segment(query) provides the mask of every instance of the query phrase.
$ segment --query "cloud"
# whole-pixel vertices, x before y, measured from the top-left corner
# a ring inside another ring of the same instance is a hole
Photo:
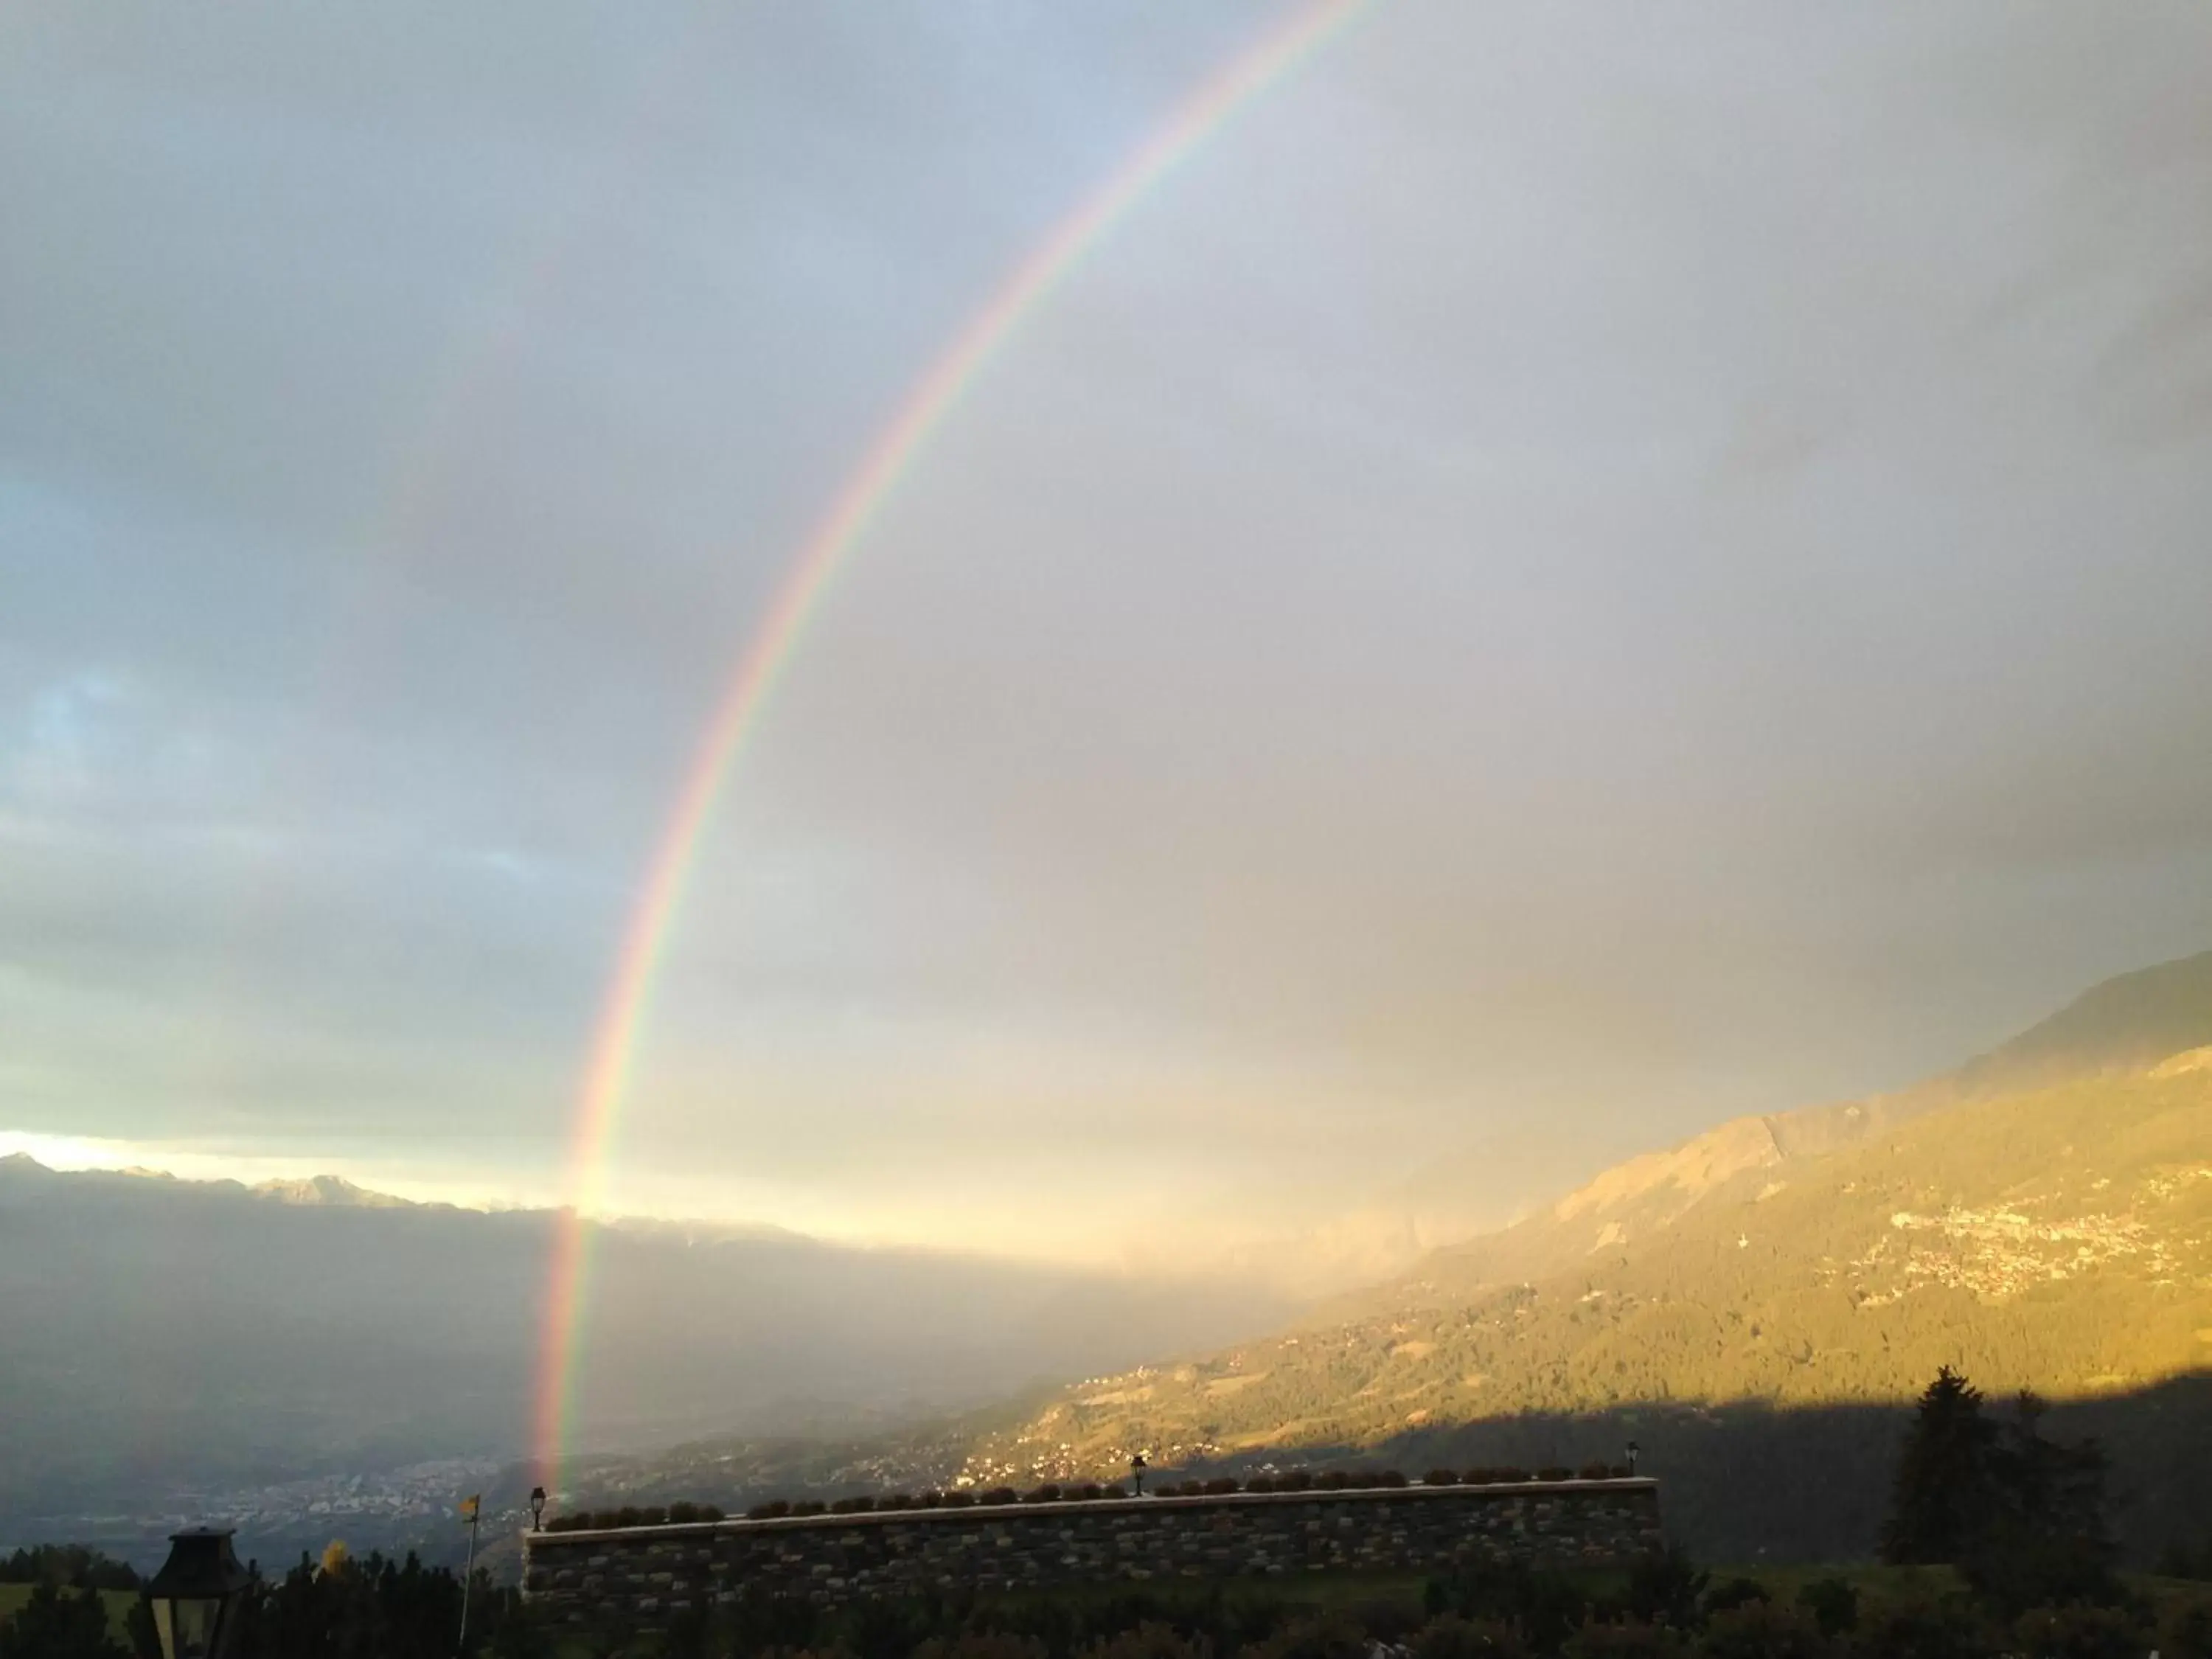
[[[2201,20],[2017,7],[1612,17],[1402,3],[1374,13],[1189,160],[1051,298],[933,439],[822,609],[729,787],[659,981],[621,1139],[625,1189],[658,1208],[740,1192],[770,1220],[1085,1250],[1355,1208],[1457,1157],[1470,1218],[1726,1113],[1898,1083],[1985,1045],[2096,976],[2203,946],[2207,901],[2206,426],[2190,414],[2207,235],[2172,205],[2206,193]],[[704,720],[787,559],[911,381],[1015,260],[1276,9],[1128,6],[1013,21],[966,9],[545,15],[534,27],[441,12],[42,21],[0,66],[0,902],[21,1131],[164,1139],[217,1126],[242,1156],[403,1140],[440,1170],[556,1165],[622,923]]]

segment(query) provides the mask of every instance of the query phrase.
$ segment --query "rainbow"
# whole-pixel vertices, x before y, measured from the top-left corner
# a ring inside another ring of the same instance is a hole
[[[534,1444],[541,1480],[552,1486],[568,1445],[589,1276],[589,1217],[603,1206],[609,1158],[653,981],[705,830],[727,777],[830,582],[934,433],[1025,319],[1140,201],[1255,98],[1297,69],[1373,0],[1313,0],[1232,61],[1189,99],[1084,203],[1018,264],[915,385],[797,554],[746,646],[696,749],[626,926],[582,1076],[568,1161],[568,1201],[556,1226],[538,1367]]]

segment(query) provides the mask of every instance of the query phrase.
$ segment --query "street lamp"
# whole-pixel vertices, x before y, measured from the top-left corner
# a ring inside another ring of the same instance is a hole
[[[146,1588],[164,1659],[220,1659],[235,1631],[237,1608],[252,1577],[238,1562],[231,1547],[232,1529],[199,1527],[171,1535],[170,1556]]]
[[[1640,1450],[1640,1447],[1638,1442],[1631,1440],[1626,1448],[1628,1469],[1632,1477],[1635,1475]]]
[[[530,1493],[528,1502],[532,1518],[532,1531],[542,1530],[542,1516],[547,1502],[547,1495],[544,1486],[538,1486],[532,1488]]]
[[[1133,1480],[1135,1496],[1142,1497],[1144,1474],[1147,1466],[1146,1461],[1140,1452],[1132,1456],[1129,1465]]]

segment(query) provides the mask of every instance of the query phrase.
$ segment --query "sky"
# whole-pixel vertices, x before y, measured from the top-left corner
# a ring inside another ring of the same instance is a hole
[[[1024,322],[929,441],[825,596],[725,787],[646,1012],[606,1186],[612,1208],[1145,1267],[1232,1261],[1316,1237],[1388,1254],[1515,1213],[1613,1161],[1731,1116],[1897,1086],[1988,1047],[2105,975],[2212,946],[2212,15],[2194,5],[1579,6],[1377,0],[1168,173]],[[917,380],[1017,265],[1225,66],[1297,12],[1266,0],[594,7],[11,7],[0,28],[0,1140],[66,1159],[354,1179],[468,1201],[557,1201],[599,1009],[691,754],[782,573]]]

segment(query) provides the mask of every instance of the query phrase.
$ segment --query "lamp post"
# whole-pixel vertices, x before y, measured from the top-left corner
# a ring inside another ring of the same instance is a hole
[[[237,1607],[252,1578],[237,1560],[231,1545],[232,1529],[200,1527],[170,1535],[171,1553],[146,1589],[164,1659],[219,1659],[235,1632]]]
[[[1141,1497],[1143,1493],[1143,1482],[1145,1471],[1147,1466],[1146,1461],[1140,1452],[1133,1455],[1129,1465],[1133,1480],[1135,1496]]]
[[[541,1486],[532,1487],[529,1498],[529,1507],[532,1518],[532,1531],[542,1530],[542,1516],[547,1502],[546,1490]]]
[[[1632,1440],[1628,1443],[1626,1449],[1628,1469],[1632,1477],[1635,1475],[1641,1448],[1637,1441]]]

